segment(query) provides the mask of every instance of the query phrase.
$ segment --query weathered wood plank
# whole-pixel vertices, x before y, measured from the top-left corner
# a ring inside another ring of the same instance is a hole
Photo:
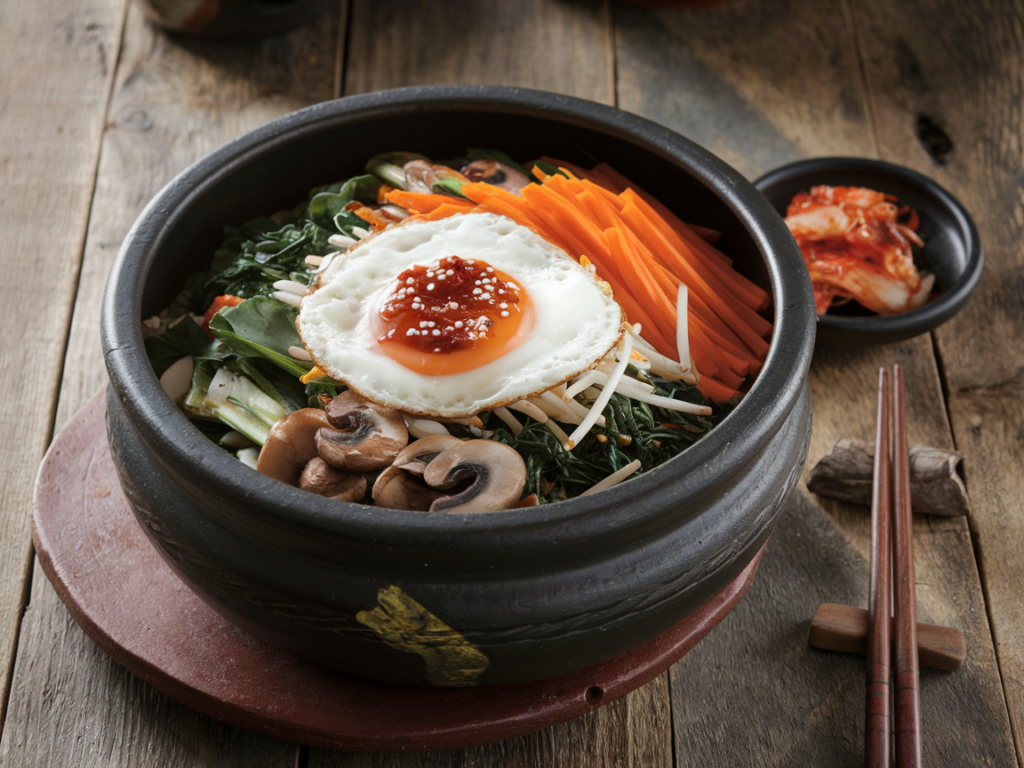
[[[491,84],[542,89],[607,103],[615,103],[609,0],[524,0],[512,3],[495,0],[458,0],[442,3],[425,0],[353,0],[345,95],[405,86],[436,84]]]
[[[1024,488],[1020,466],[1024,437],[1024,416],[1020,404],[1024,389],[1024,245],[1024,200],[1021,183],[1024,82],[1024,3],[1012,2],[961,3],[925,0],[901,3],[899,12],[885,2],[858,0],[852,4],[872,93],[882,157],[911,166],[938,181],[963,202],[977,223],[986,254],[985,272],[976,292],[963,312],[934,334],[947,388],[949,413],[958,450],[963,453],[967,487],[973,501],[971,527],[979,557],[1019,759],[1024,762],[1024,599],[1020,596],[1024,575],[1024,517],[1021,513]]]
[[[864,657],[818,651],[806,646],[810,618],[822,601],[866,606],[870,520],[862,507],[815,499],[803,490],[782,519],[748,597],[704,643],[671,670],[677,765],[863,765]],[[968,658],[957,673],[922,670],[922,717],[926,765],[1016,765],[978,576],[970,552],[970,534],[962,518],[920,518],[914,522],[919,620],[959,628],[966,634]],[[934,422],[924,418],[931,406],[941,406],[929,344],[926,339],[891,349],[818,353],[811,378],[816,414],[811,456],[829,450],[833,433],[870,435],[878,365],[900,362],[908,382],[911,433],[932,440],[942,436]]]
[[[415,84],[442,83],[487,83],[546,89],[608,103],[614,99],[608,9],[603,3],[533,0],[529,3],[473,2],[437,3],[357,0],[353,7],[350,49],[346,71],[346,94]],[[310,750],[309,768],[397,766],[667,766],[671,765],[671,740],[666,679],[664,675],[643,688],[580,719],[536,734],[482,747],[421,755],[361,755]]]
[[[833,655],[820,671],[817,653],[806,648],[806,627],[819,602],[866,601],[869,520],[862,508],[814,499],[805,493],[783,521],[776,544],[766,553],[758,579],[739,611],[671,672],[677,765],[790,764],[796,759],[809,764],[856,764],[861,760],[864,661]],[[816,154],[874,155],[874,143],[852,26],[839,1],[830,4],[744,3],[703,10],[654,12],[616,7],[620,104],[687,134],[753,177],[789,161]],[[919,616],[922,621],[960,627],[968,637],[968,661],[956,675],[926,674],[924,724],[929,765],[959,765],[977,760],[977,743],[983,743],[992,764],[1014,765],[999,677],[966,520],[919,520],[915,526]],[[912,442],[953,448],[930,340],[925,337],[893,347],[863,350],[817,350],[811,375],[815,421],[809,459],[812,464],[841,436],[871,439],[878,366],[899,362],[905,366],[911,405],[908,415]],[[960,723],[955,735],[946,727],[951,717]],[[714,704],[701,697],[712,690]]]
[[[146,23],[133,3],[129,11],[102,151],[57,415],[58,429],[106,380],[99,343],[99,305],[107,272],[122,238],[143,206],[173,175],[218,145],[283,113],[334,95],[335,53],[339,39],[340,4],[315,26],[264,41],[222,45],[167,37]],[[137,680],[100,653],[73,622],[38,568],[21,636],[6,732],[0,752],[0,766],[64,765],[85,766],[203,765],[292,766],[297,762],[298,746],[228,729],[176,703]]]
[[[32,482],[49,439],[60,374],[62,348],[70,319],[117,46],[119,40],[125,0],[89,0],[75,4],[42,0],[36,3],[3,2],[0,8],[0,161],[0,229],[4,234],[0,250],[0,322],[18,337],[0,348],[0,386],[5,394],[0,425],[6,435],[18,437],[4,441],[0,472],[0,733],[31,562],[30,507]],[[36,299],[45,285],[45,301]]]
[[[667,768],[671,766],[671,733],[669,729],[669,705],[667,687],[664,675],[648,685],[581,718],[534,734],[488,745],[440,752],[396,755],[334,752],[311,750],[308,768],[492,768],[534,768],[538,766],[568,766],[583,768]]]
[[[618,100],[620,108],[654,119],[706,147],[752,179],[785,163],[813,156],[840,154],[873,156],[874,144],[865,110],[856,51],[847,28],[840,0],[816,4],[782,0],[725,4],[720,7],[656,11],[619,4],[615,10],[617,53]]]

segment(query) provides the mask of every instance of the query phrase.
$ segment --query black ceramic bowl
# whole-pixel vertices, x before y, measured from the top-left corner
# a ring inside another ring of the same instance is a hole
[[[767,173],[753,183],[783,217],[794,195],[819,185],[864,187],[896,196],[899,205],[908,205],[920,215],[919,233],[925,245],[920,254],[924,263],[918,266],[935,273],[936,283],[931,300],[920,308],[903,314],[884,316],[875,315],[853,303],[819,316],[817,339],[819,343],[838,345],[864,345],[896,343],[930,331],[950,318],[961,309],[980,278],[984,259],[979,237],[972,219],[960,203],[938,183],[910,169],[882,161],[860,158],[828,157],[795,162]]]
[[[111,273],[103,307],[103,344],[110,378],[108,424],[112,454],[139,521],[184,580],[221,613],[266,640],[348,673],[409,684],[463,685],[523,681],[580,669],[623,652],[661,633],[698,608],[739,574],[766,540],[803,467],[810,425],[808,373],[815,323],[811,289],[799,252],[780,218],[748,181],[708,152],[658,125],[611,108],[547,93],[493,87],[437,87],[405,89],[343,99],[299,111],[254,131],[209,155],[171,182],[147,207],[125,241]],[[720,244],[742,271],[769,290],[774,303],[774,339],[758,378],[735,411],[696,445],[661,467],[601,493],[534,508],[475,514],[424,514],[342,503],[305,493],[255,473],[203,437],[164,394],[144,354],[139,321],[166,306],[189,273],[204,266],[221,240],[224,225],[295,204],[312,186],[361,172],[365,159],[384,150],[411,149],[441,157],[458,155],[468,146],[494,146],[522,159],[547,154],[582,163],[604,159],[688,218],[725,232]]]

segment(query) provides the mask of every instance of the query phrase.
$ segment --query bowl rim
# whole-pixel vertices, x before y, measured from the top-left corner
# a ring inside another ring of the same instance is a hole
[[[491,551],[496,546],[546,544],[581,549],[601,539],[621,543],[623,530],[642,538],[670,512],[678,518],[679,504],[715,489],[753,461],[793,410],[810,365],[815,329],[813,296],[800,253],[780,216],[743,176],[699,145],[651,121],[608,106],[563,95],[520,88],[460,85],[410,87],[341,98],[293,112],[247,133],[202,158],[166,185],[146,206],[124,240],[112,266],[103,301],[101,325],[103,349],[113,391],[143,441],[167,468],[221,500],[243,501],[252,520],[288,532],[324,535],[372,546],[412,547],[420,552],[447,548],[456,532],[462,545]],[[528,508],[475,514],[430,515],[392,509],[382,516],[378,507],[323,499],[263,476],[246,467],[203,436],[165,394],[147,359],[141,335],[141,296],[154,254],[176,222],[175,213],[236,168],[306,133],[329,129],[332,125],[424,111],[488,111],[554,120],[603,133],[641,148],[691,175],[724,203],[759,248],[770,279],[775,313],[771,347],[755,382],[738,407],[713,430],[676,457],[657,468],[600,493]],[[649,505],[632,504],[639,495],[653,500]],[[282,536],[280,547],[295,546]]]
[[[752,183],[767,199],[772,187],[804,177],[826,176],[830,173],[869,172],[882,178],[891,177],[906,187],[915,188],[936,199],[947,209],[957,226],[968,257],[963,272],[952,285],[934,300],[914,310],[895,315],[865,317],[823,314],[818,316],[819,327],[828,331],[820,337],[842,338],[844,334],[866,337],[877,334],[881,343],[909,338],[933,329],[959,312],[979,282],[983,270],[984,255],[978,230],[971,216],[957,198],[936,181],[910,168],[878,159],[841,156],[826,156],[793,162],[767,172]]]

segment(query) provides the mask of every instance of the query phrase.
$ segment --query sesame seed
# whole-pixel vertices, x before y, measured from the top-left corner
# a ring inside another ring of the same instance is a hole
[[[507,311],[502,311],[500,314],[501,317],[509,317],[510,315],[511,314]]]
[[[427,290],[432,292],[435,288],[436,283],[429,283],[427,286]]]

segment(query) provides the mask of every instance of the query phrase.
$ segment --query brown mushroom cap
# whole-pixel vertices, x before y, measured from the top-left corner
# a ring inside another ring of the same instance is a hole
[[[455,445],[461,445],[462,441],[450,435],[430,435],[414,442],[401,451],[394,461],[392,466],[402,469],[415,475],[422,476],[427,464],[443,451]]]
[[[516,193],[531,182],[527,176],[518,170],[507,165],[494,160],[476,160],[465,165],[460,171],[472,182],[484,182],[501,188]]]
[[[410,192],[432,193],[440,191],[435,188],[435,184],[441,181],[449,180],[465,182],[469,180],[461,173],[452,168],[438,164],[432,164],[424,160],[414,160],[404,164],[403,168],[406,188]]]
[[[326,407],[325,414],[330,427],[316,431],[315,440],[318,453],[331,466],[353,472],[364,472],[382,469],[390,465],[408,443],[408,432],[404,419],[397,411],[384,407],[363,398],[351,389],[334,398]]]
[[[259,455],[256,468],[260,473],[296,487],[302,473],[309,461],[318,455],[315,436],[319,430],[330,427],[325,412],[315,408],[305,408],[287,415],[278,421],[271,429]]]
[[[404,172],[406,189],[410,192],[423,193],[429,193],[432,191],[427,176],[431,170],[431,165],[428,161],[422,160],[414,160],[404,164],[403,168]]]
[[[430,488],[417,475],[393,465],[382,472],[373,485],[372,498],[377,505],[394,509],[421,511],[427,511],[436,500],[445,495],[444,491]]]
[[[457,494],[437,499],[430,507],[430,511],[471,512],[505,509],[513,506],[520,500],[526,481],[526,465],[519,453],[505,444],[490,440],[470,440],[448,448],[428,463],[423,475],[424,482],[435,488],[451,488],[461,481],[472,479],[471,485]]]
[[[308,462],[301,474],[298,485],[302,489],[326,497],[349,502],[359,502],[364,498],[368,485],[366,475],[349,473],[335,468],[326,463],[321,457],[317,456]]]

